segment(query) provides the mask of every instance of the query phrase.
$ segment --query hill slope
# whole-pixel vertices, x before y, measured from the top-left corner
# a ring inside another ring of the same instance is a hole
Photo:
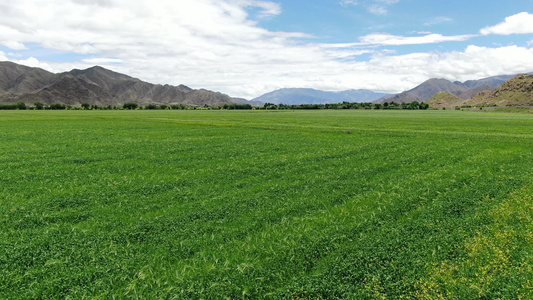
[[[441,108],[451,109],[463,105],[464,101],[463,99],[449,92],[440,92],[435,95],[430,99],[426,102],[429,106],[430,108],[443,109]]]
[[[38,68],[32,68],[19,65],[9,62],[0,62],[0,102],[11,103],[22,101],[30,104],[37,101],[47,104],[58,103],[73,105],[78,105],[85,102],[90,104],[105,105],[120,105],[127,102],[133,102],[141,104],[171,104],[176,103],[188,105],[219,105],[235,103],[249,103],[245,100],[233,98],[225,94],[204,90],[195,90],[183,85],[177,86],[153,84],[97,66],[84,70],[75,69],[69,72],[54,74]]]
[[[350,90],[339,92],[331,92],[305,88],[286,88],[273,91],[256,98],[252,101],[259,101],[266,103],[297,105],[302,104],[319,104],[349,102],[371,102],[384,96],[387,94],[372,92],[374,91],[360,89],[358,90]]]
[[[499,106],[533,106],[533,75],[521,74],[507,81],[495,90],[481,93],[477,95],[466,103],[470,105],[493,105],[495,104]]]
[[[34,92],[40,89],[44,86],[51,84],[53,82],[55,74],[52,73],[39,68],[33,68],[20,65],[10,62],[0,62],[0,94],[14,95]]]

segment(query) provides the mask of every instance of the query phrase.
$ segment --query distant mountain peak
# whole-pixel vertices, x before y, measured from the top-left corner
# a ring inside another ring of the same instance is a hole
[[[370,102],[384,96],[385,94],[362,89],[356,90],[350,90],[335,92],[322,91],[310,88],[282,88],[265,94],[252,100],[253,101],[259,101],[265,103],[270,103],[279,104],[281,103],[289,105],[312,104],[341,103],[344,102]]]

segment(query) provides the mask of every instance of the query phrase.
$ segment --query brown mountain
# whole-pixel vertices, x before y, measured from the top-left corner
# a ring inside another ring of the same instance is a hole
[[[234,98],[224,94],[205,90],[195,90],[183,85],[177,86],[153,84],[97,66],[84,70],[75,69],[69,72],[54,74],[38,68],[32,68],[19,65],[9,62],[0,62],[0,103],[15,103],[21,101],[31,104],[38,101],[48,105],[54,103],[59,103],[71,105],[78,105],[82,103],[101,105],[121,105],[127,102],[133,102],[144,105],[153,104],[215,105],[214,106],[237,103],[249,103],[245,100]]]
[[[422,102],[426,101],[432,97],[436,94],[443,91],[450,92],[454,94],[464,93],[468,88],[445,79],[430,79],[416,87],[410,90],[403,92],[399,94],[383,98],[376,101],[380,103],[395,101],[396,103],[411,102],[415,101]]]
[[[509,106],[533,106],[533,75],[525,74],[521,74],[507,81],[499,87],[491,91],[482,92],[466,102],[469,105],[486,105]]]
[[[494,88],[493,86],[486,84],[484,84],[484,85],[469,89],[469,90],[457,94],[457,96],[464,100],[473,98],[476,95],[482,92],[489,91],[493,90]]]
[[[0,62],[0,92],[9,95],[16,95],[34,92],[39,90],[44,86],[51,84],[55,75],[54,74],[39,68],[33,68],[20,65],[10,62]]]
[[[461,82],[454,82],[444,79],[430,79],[410,90],[401,93],[376,100],[375,103],[381,103],[393,101],[397,103],[418,101],[419,102],[425,102],[440,92],[449,92],[463,99],[468,99],[483,91],[492,90],[514,76],[515,75],[504,75],[502,76],[497,76],[476,80],[470,80],[463,83]]]
[[[442,109],[443,108],[450,109],[454,109],[455,107],[459,107],[463,105],[465,100],[449,92],[439,92],[430,99],[426,101],[430,108]]]

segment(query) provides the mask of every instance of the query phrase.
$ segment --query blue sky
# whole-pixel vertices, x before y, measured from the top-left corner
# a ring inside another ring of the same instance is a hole
[[[56,72],[98,65],[154,83],[183,84],[196,88],[205,88],[250,99],[275,89],[287,87],[303,87],[334,91],[360,88],[392,93],[409,89],[430,78],[436,77],[462,81],[497,75],[533,72],[533,0],[489,1],[367,0],[278,0],[136,0],[20,0],[0,5],[0,60],[7,60]]]
[[[312,35],[310,42],[333,43],[345,43],[358,42],[359,38],[376,32],[409,37],[426,35],[430,33],[438,33],[446,36],[477,35],[482,28],[500,23],[507,17],[523,12],[533,11],[533,0],[513,1],[477,1],[473,0],[465,1],[418,1],[414,0],[392,1],[342,1],[336,0],[326,1],[312,0],[306,1],[305,8],[301,6],[301,1],[291,0],[281,1],[283,12],[280,16],[261,18],[255,16],[260,26],[272,31],[286,31],[303,32]],[[463,41],[446,42],[434,44],[418,44],[393,47],[398,54],[405,54],[420,51],[444,51],[461,50],[470,44],[489,47],[508,45],[518,45],[526,48],[533,39],[533,34],[518,35],[479,36]]]

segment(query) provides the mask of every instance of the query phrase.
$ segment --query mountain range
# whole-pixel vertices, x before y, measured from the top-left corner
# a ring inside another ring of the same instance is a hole
[[[426,81],[412,89],[398,94],[393,95],[374,92],[370,90],[350,90],[339,92],[328,92],[314,89],[294,88],[289,88],[279,89],[265,94],[252,100],[265,103],[284,104],[294,105],[301,104],[316,104],[350,102],[371,102],[378,103],[393,102],[400,103],[417,101],[420,102],[425,102],[440,92],[447,92],[462,100],[470,99],[482,92],[491,91],[498,87],[516,75],[501,75],[475,80],[470,80],[463,82],[433,78]]]
[[[121,105],[127,102],[132,102],[143,105],[150,104],[181,104],[191,106],[220,106],[226,104],[250,104],[254,106],[261,106],[265,103],[296,105],[301,104],[318,104],[350,102],[366,102],[383,103],[393,101],[397,103],[418,101],[424,103],[442,91],[450,94],[440,94],[432,103],[437,106],[455,106],[463,100],[472,99],[461,103],[468,105],[520,105],[533,104],[530,100],[531,94],[530,77],[522,74],[521,80],[515,80],[505,84],[516,75],[505,75],[461,82],[442,79],[430,79],[410,90],[394,95],[389,95],[368,90],[350,90],[339,92],[329,92],[312,89],[294,88],[284,88],[265,94],[250,101],[203,89],[192,89],[184,85],[177,86],[153,84],[97,66],[82,70],[75,69],[68,72],[55,74],[42,69],[24,66],[9,62],[0,62],[0,103],[8,104],[22,102],[29,104],[40,102],[46,105],[57,103],[69,105],[79,105],[83,103],[94,105]],[[504,90],[497,90],[501,86]]]
[[[29,104],[40,102],[46,105],[57,103],[69,105],[79,105],[84,102],[93,105],[121,105],[128,102],[132,102],[140,104],[178,104],[202,106],[206,104],[216,106],[227,104],[255,104],[243,99],[233,98],[227,95],[213,91],[192,89],[184,85],[177,86],[153,84],[97,66],[83,70],[75,69],[71,71],[57,74],[49,72],[39,68],[33,68],[20,65],[10,62],[0,62],[0,103],[8,103],[25,102]]]
[[[341,102],[370,102],[388,95],[383,93],[378,93],[368,90],[361,89],[357,90],[348,90],[340,92],[331,92],[305,88],[283,88],[268,93],[254,99],[251,101],[257,101],[267,103],[279,104],[281,103],[289,105],[310,104],[343,103]]]
[[[454,82],[444,79],[438,79],[434,78],[426,81],[412,89],[392,96],[386,96],[375,101],[375,103],[395,102],[398,103],[418,101],[419,102],[424,102],[441,92],[448,92],[462,99],[469,99],[480,93],[480,92],[493,90],[516,75],[502,75],[475,80],[471,80],[463,82],[456,81]]]
[[[449,92],[439,92],[430,99],[425,102],[429,104],[429,107],[439,109],[453,109],[459,107],[472,107],[495,106],[500,107],[507,106],[511,106],[515,107],[520,106],[533,106],[533,75],[529,74],[520,74],[506,81],[497,88],[479,93],[469,99],[465,100]]]

